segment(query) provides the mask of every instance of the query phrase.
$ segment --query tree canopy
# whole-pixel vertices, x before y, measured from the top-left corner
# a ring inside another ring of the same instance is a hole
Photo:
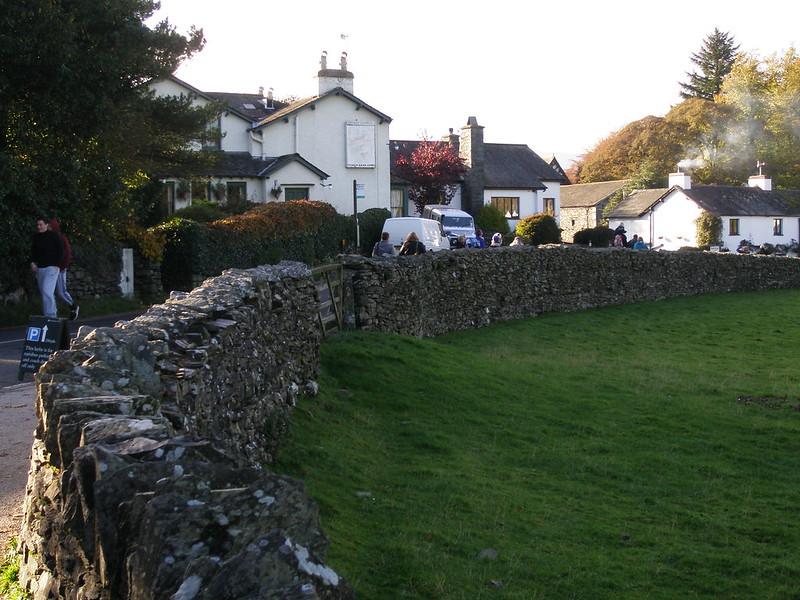
[[[456,192],[458,180],[466,171],[463,161],[453,147],[449,143],[424,140],[408,155],[400,154],[395,161],[395,171],[398,175],[409,183],[409,198],[413,201],[420,214],[426,204],[449,204]]]
[[[0,15],[0,182],[0,209],[6,217],[0,227],[0,254],[15,257],[27,246],[34,214],[58,215],[70,236],[87,239],[112,230],[119,221],[140,218],[142,196],[133,193],[150,181],[147,175],[176,164],[190,165],[197,154],[187,151],[187,141],[203,134],[209,111],[192,109],[187,101],[157,98],[147,90],[150,81],[169,75],[183,60],[203,48],[203,31],[192,28],[187,35],[180,34],[165,20],[149,28],[144,22],[154,13],[158,3],[147,0],[119,0],[99,3],[93,0],[29,0],[7,4]],[[0,288],[16,282],[21,261],[0,269]],[[21,266],[28,262],[23,254]]]
[[[739,185],[754,173],[756,160],[768,163],[766,171],[772,178],[774,187],[800,187],[800,56],[792,47],[782,55],[763,59],[754,55],[740,54],[713,99],[689,98],[672,107],[664,117],[649,116],[631,123],[604,139],[578,161],[573,180],[579,183],[620,179],[634,179],[637,187],[661,187],[667,184],[666,178],[679,162],[690,158],[693,165],[692,179],[700,183]]]
[[[711,101],[719,91],[725,78],[730,72],[734,64],[739,46],[735,42],[733,36],[726,32],[720,32],[716,27],[713,32],[704,39],[701,49],[691,55],[691,61],[699,67],[699,72],[686,73],[689,81],[680,83],[681,89],[681,97],[686,98],[699,98]]]

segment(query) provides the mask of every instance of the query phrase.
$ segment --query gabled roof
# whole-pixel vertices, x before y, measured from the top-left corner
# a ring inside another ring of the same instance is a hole
[[[597,205],[624,188],[624,187],[630,180],[616,180],[612,181],[596,182],[581,184],[571,184],[560,187],[560,204],[561,208],[585,207],[592,207]]]
[[[541,181],[561,181],[561,175],[526,145],[522,144],[488,144],[484,145],[484,158],[485,162],[484,183],[484,188],[533,189],[541,190],[546,188]]]
[[[330,96],[342,96],[354,102],[359,108],[363,108],[374,114],[382,121],[391,122],[392,118],[388,116],[367,104],[352,94],[340,87],[336,87],[321,95],[313,96],[298,100],[288,105],[282,109],[271,115],[266,117],[254,125],[253,129],[259,128],[285,118],[294,113],[307,107],[313,107],[315,103],[324,99]]]
[[[765,191],[756,187],[702,185],[692,187],[688,190],[683,190],[686,195],[693,200],[705,210],[716,215],[749,216],[782,216],[792,214],[798,214],[797,209],[793,209],[780,194],[774,191]]]
[[[257,122],[286,107],[286,103],[273,100],[268,100],[260,94],[232,93],[224,92],[206,92],[207,95],[218,101],[222,102],[230,109],[238,114],[245,116],[252,122]]]
[[[211,102],[219,102],[226,103],[225,99],[217,97],[212,93],[204,92],[173,75],[169,75],[167,78],[175,82],[197,96]],[[227,104],[226,108],[230,112],[251,123],[252,119],[245,112],[241,112],[237,106]]]
[[[549,155],[542,157],[555,171],[561,175],[561,185],[570,185],[571,183],[566,173],[566,172],[560,164],[555,155]]]
[[[619,203],[609,215],[609,219],[622,218],[638,218],[648,211],[658,202],[674,191],[681,191],[703,209],[716,216],[783,216],[800,215],[800,190],[765,191],[756,187],[704,185],[698,185],[686,190],[676,185],[668,189],[636,191]],[[798,203],[793,202],[796,198]]]
[[[613,219],[626,219],[639,218],[670,192],[679,188],[675,186],[672,188],[662,188],[656,189],[636,190],[626,197],[621,200],[608,215],[609,222]]]
[[[246,178],[260,178],[267,177],[289,163],[296,161],[323,179],[330,176],[298,154],[290,154],[277,157],[257,158],[246,152],[219,152],[216,162],[205,171],[198,174],[202,175],[231,178],[239,177]]]

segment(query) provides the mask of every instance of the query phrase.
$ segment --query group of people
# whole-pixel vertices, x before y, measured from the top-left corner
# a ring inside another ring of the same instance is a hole
[[[627,239],[625,227],[620,223],[614,231],[613,247],[625,247],[638,250],[645,250],[649,248],[643,238],[638,236],[638,234],[634,234],[630,241]]]
[[[80,308],[67,289],[67,270],[72,261],[72,254],[71,245],[68,239],[60,230],[59,222],[54,218],[49,220],[42,217],[36,220],[36,232],[32,237],[31,258],[31,269],[36,278],[41,296],[43,315],[49,318],[57,318],[57,310],[56,297],[69,307],[69,317],[71,321],[77,319]]]
[[[424,243],[421,242],[415,232],[410,232],[406,237],[398,253],[395,250],[393,245],[389,240],[390,236],[388,232],[383,232],[379,241],[375,243],[372,252],[372,257],[383,257],[399,255],[403,256],[424,254],[426,250]],[[466,236],[462,235],[457,238],[454,248],[458,249],[470,247],[477,248],[486,248],[487,246],[482,230],[478,229],[471,245],[468,244]],[[502,246],[503,241],[501,233],[496,233],[492,236],[489,247],[498,247]],[[509,246],[520,246],[525,244],[520,236],[516,236]]]

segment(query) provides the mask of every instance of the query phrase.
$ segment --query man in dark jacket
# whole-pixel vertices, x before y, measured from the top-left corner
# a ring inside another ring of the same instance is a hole
[[[56,318],[57,312],[54,294],[60,270],[59,266],[63,257],[63,244],[58,234],[48,229],[48,222],[43,217],[36,220],[36,232],[32,237],[31,260],[31,268],[36,277],[42,300],[43,315],[47,317]]]

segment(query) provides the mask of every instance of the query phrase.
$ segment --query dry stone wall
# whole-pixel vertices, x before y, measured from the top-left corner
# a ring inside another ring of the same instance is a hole
[[[316,393],[321,336],[317,321],[318,299],[308,266],[283,262],[277,266],[228,271],[187,294],[178,292],[136,319],[111,328],[81,329],[70,350],[55,354],[37,374],[37,427],[20,541],[23,557],[20,579],[36,599],[117,599],[352,598],[350,585],[324,563],[327,542],[320,528],[317,510],[301,482],[265,470],[274,457],[299,395]],[[349,326],[425,337],[539,314],[704,293],[800,287],[800,259],[562,247],[455,251],[386,259],[341,257],[345,270],[345,320]]]
[[[498,321],[523,318],[546,312],[563,312],[624,303],[659,300],[671,297],[706,293],[800,287],[800,260],[790,258],[685,252],[656,252],[609,248],[553,247],[511,247],[431,253],[418,257],[400,257],[387,259],[343,258],[351,291],[349,320],[354,327],[422,336],[435,336],[451,331],[483,326]]]
[[[94,330],[81,329],[70,350],[58,353],[37,373],[37,410],[40,422],[35,439],[21,536],[22,564],[20,579],[35,598],[129,599],[351,598],[350,586],[323,562],[327,543],[321,531],[317,510],[300,481],[266,471],[263,466],[271,461],[300,393],[316,391],[320,336],[317,326],[315,289],[306,265],[284,263],[274,267],[229,271],[187,294],[180,293],[132,321]]]

